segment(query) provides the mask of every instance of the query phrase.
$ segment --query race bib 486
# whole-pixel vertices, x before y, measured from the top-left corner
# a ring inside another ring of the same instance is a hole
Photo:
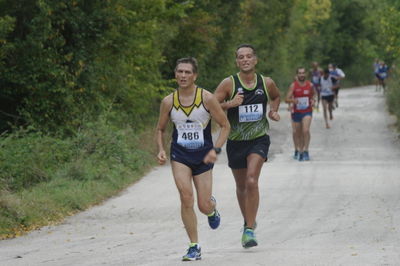
[[[192,123],[183,123],[176,125],[177,130],[178,134],[177,143],[182,146],[188,149],[196,149],[200,148],[205,145],[204,144],[203,128],[200,122],[194,122]]]

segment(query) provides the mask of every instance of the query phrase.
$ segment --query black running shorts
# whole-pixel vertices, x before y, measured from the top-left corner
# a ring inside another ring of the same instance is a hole
[[[330,95],[328,96],[322,96],[321,98],[322,100],[326,100],[328,103],[332,103],[334,99],[334,95]]]
[[[228,139],[227,144],[227,148],[228,164],[231,169],[236,169],[247,168],[247,157],[252,153],[258,154],[266,160],[267,160],[270,143],[270,139],[268,135],[265,135],[260,137],[253,140],[236,141]]]

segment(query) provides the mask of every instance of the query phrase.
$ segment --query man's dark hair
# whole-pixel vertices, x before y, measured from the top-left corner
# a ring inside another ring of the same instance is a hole
[[[183,63],[187,63],[192,65],[192,69],[193,73],[198,73],[198,63],[196,59],[197,58],[191,57],[184,57],[186,58],[181,58],[176,61],[176,65],[175,70],[176,71],[179,64]]]
[[[329,69],[325,68],[324,70],[324,74],[329,74],[330,73]]]
[[[240,48],[251,48],[253,50],[253,54],[256,55],[256,51],[254,47],[255,46],[253,46],[250,44],[241,44],[237,47],[236,52],[236,56],[237,58],[237,53]]]

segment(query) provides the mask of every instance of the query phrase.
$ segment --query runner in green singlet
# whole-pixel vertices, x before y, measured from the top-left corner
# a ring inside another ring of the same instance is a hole
[[[231,169],[236,182],[236,192],[238,201],[244,220],[244,228],[242,238],[242,246],[246,248],[258,245],[254,232],[256,224],[256,218],[259,205],[259,194],[258,181],[261,169],[264,163],[267,159],[270,142],[268,134],[269,124],[267,118],[267,113],[269,118],[275,121],[281,120],[278,112],[280,101],[280,93],[273,80],[260,74],[256,73],[255,68],[258,60],[253,46],[248,44],[241,44],[236,51],[236,63],[240,71],[236,74],[226,78],[220,83],[215,92],[215,96],[220,103],[223,109],[227,111],[228,118],[231,125],[231,130],[227,144],[228,164]],[[270,102],[270,108],[268,113],[267,111],[267,103]]]

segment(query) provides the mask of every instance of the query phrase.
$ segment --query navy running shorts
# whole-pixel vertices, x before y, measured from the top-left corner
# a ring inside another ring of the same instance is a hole
[[[171,161],[175,161],[183,164],[189,167],[192,171],[193,176],[199,175],[212,169],[213,169],[214,164],[206,164],[202,161],[207,154],[212,148],[212,147],[202,149],[198,151],[189,151],[177,144],[171,143],[171,150],[170,155]]]
[[[303,113],[299,112],[295,112],[291,114],[292,118],[292,121],[298,123],[300,123],[305,116],[312,116],[312,112],[305,112]]]
[[[258,154],[266,160],[267,160],[270,143],[270,138],[267,134],[258,138],[251,140],[236,141],[228,139],[227,144],[227,148],[228,164],[231,169],[238,169],[247,168],[247,157],[252,153]]]

